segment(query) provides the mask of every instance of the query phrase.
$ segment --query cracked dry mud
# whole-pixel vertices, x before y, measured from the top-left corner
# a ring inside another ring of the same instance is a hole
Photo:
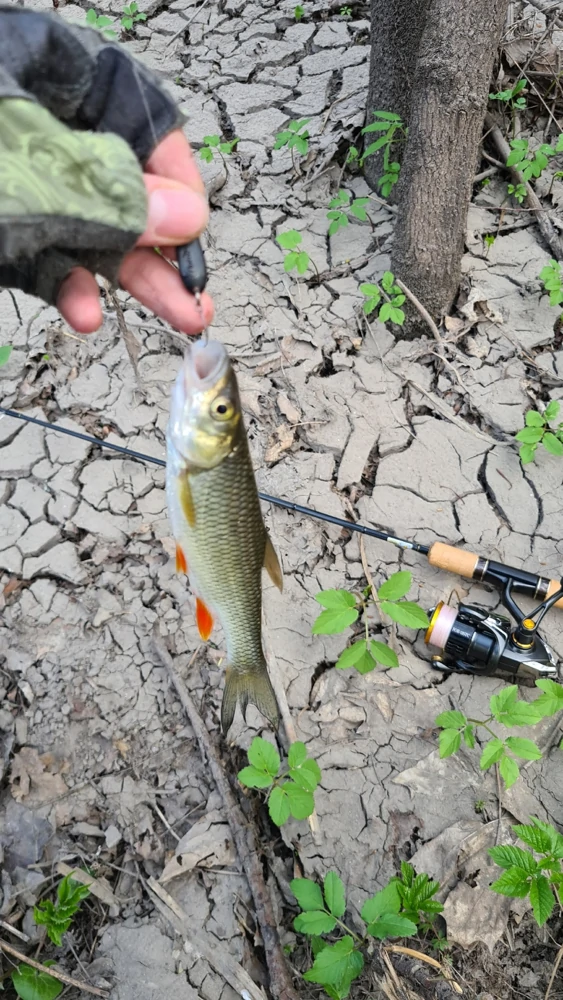
[[[495,227],[504,188],[495,180],[471,205],[463,270],[473,328],[457,343],[450,366],[439,366],[431,339],[398,343],[382,325],[361,323],[359,282],[377,280],[388,266],[393,213],[373,202],[372,225],[357,223],[327,239],[326,204],[338,186],[341,168],[331,160],[364,122],[368,63],[368,21],[337,18],[322,1],[313,5],[314,19],[294,24],[291,2],[214,0],[199,11],[190,0],[138,0],[148,19],[124,45],[160,75],[187,116],[186,133],[197,148],[208,134],[240,135],[237,156],[201,165],[213,206],[206,251],[217,312],[213,332],[236,361],[259,489],[343,517],[350,513],[419,542],[447,541],[558,578],[563,561],[563,464],[545,453],[523,470],[511,439],[530,400],[563,397],[563,350],[554,346],[554,313],[540,293],[538,273],[549,258],[533,226],[510,231],[485,252],[481,235]],[[235,993],[203,958],[187,954],[143,896],[138,873],[159,877],[176,844],[161,816],[181,835],[221,804],[178,700],[149,649],[153,627],[166,639],[208,726],[216,727],[223,680],[222,639],[185,672],[197,642],[192,597],[174,571],[161,469],[5,417],[0,423],[0,724],[19,746],[36,750],[27,796],[13,784],[1,798],[4,821],[20,830],[30,806],[42,822],[34,857],[19,858],[15,841],[5,848],[5,899],[25,874],[13,864],[96,856],[119,867],[115,905],[102,929],[92,974],[115,984],[115,998],[231,998]],[[487,953],[505,934],[512,904],[485,890],[493,875],[485,850],[496,838],[497,792],[493,773],[481,774],[476,750],[440,762],[432,722],[447,707],[482,717],[500,680],[435,675],[420,637],[399,627],[396,640],[400,669],[365,676],[332,670],[344,637],[311,637],[319,589],[353,587],[364,580],[358,537],[279,509],[266,509],[267,523],[286,572],[283,596],[265,582],[265,626],[299,736],[324,773],[316,801],[321,833],[314,840],[306,823],[290,823],[281,833],[309,877],[337,868],[346,884],[353,915],[405,857],[443,880],[449,940],[467,946],[482,942],[477,963],[465,965],[474,993],[493,986],[494,997],[512,997],[511,969],[526,996],[542,997],[552,952],[528,957],[542,939],[526,917],[526,937],[511,956],[503,938],[492,959]],[[138,383],[111,310],[99,334],[81,338],[66,329],[55,310],[17,292],[0,291],[0,337],[15,347],[0,379],[0,401],[163,459],[168,393],[181,359],[181,342],[134,301],[119,292],[127,323],[139,345]],[[250,896],[234,857],[219,854],[166,885],[212,948],[223,947],[259,981],[262,971],[252,946]],[[563,760],[551,719],[533,734],[545,748],[544,760],[523,767],[523,780],[502,796],[507,818],[525,822],[533,814],[563,825]],[[402,565],[414,573],[412,597],[427,607],[451,597],[495,605],[497,596],[433,569],[422,559],[366,538],[366,556],[376,584]],[[319,271],[337,271],[319,287],[285,276],[275,234],[296,227]],[[296,116],[311,116],[312,153],[296,178],[288,151],[273,151],[275,131]],[[269,852],[281,923],[290,928],[287,852],[279,838]],[[557,652],[563,655],[563,618],[554,614],[544,629]],[[250,708],[248,725],[235,731],[235,744],[245,749],[261,723]],[[115,0],[101,0],[96,9],[118,15]],[[58,15],[83,18],[82,8],[66,5]],[[348,185],[357,196],[369,193],[358,176]],[[348,261],[368,260],[351,274]],[[57,831],[47,846],[48,820]]]

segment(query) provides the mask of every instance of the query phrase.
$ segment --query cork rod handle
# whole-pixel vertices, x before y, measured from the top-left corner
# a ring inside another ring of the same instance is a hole
[[[479,556],[461,549],[439,542],[435,542],[431,547],[428,556],[428,561],[432,565],[452,573],[472,579]]]

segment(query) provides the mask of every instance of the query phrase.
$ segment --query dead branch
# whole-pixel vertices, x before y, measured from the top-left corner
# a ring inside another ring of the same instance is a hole
[[[51,966],[45,966],[26,956],[4,941],[0,939],[0,950],[38,971],[50,976],[67,985],[73,986],[80,991],[84,991],[101,998],[109,998],[109,993],[96,987],[91,986],[68,975]]]
[[[298,1000],[281,946],[271,898],[263,876],[258,845],[254,831],[245,818],[228,782],[214,738],[206,729],[185,685],[176,672],[172,658],[160,638],[153,633],[152,645],[156,655],[166,670],[176,690],[196,736],[202,757],[207,759],[214,781],[223,801],[232,836],[253,897],[257,922],[261,933],[270,979],[270,990],[276,1000]]]
[[[557,233],[549,215],[542,205],[534,190],[529,183],[525,182],[519,170],[512,166],[507,168],[510,172],[516,185],[523,184],[526,190],[528,204],[531,210],[535,212],[539,227],[542,235],[553,255],[559,261],[563,260],[563,243]],[[487,113],[485,121],[489,134],[505,164],[511,151],[509,146],[502,133],[491,114]]]

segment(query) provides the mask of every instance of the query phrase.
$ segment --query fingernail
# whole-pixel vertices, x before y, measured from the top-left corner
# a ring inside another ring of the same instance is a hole
[[[194,238],[201,233],[207,224],[208,218],[208,207],[206,198],[196,192],[175,190],[160,189],[150,193],[147,230],[162,238],[173,239]]]

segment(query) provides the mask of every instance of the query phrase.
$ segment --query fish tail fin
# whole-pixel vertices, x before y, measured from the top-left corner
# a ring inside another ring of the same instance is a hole
[[[233,721],[237,704],[240,704],[242,713],[245,720],[248,703],[253,703],[276,730],[279,723],[279,711],[276,698],[265,664],[262,670],[242,671],[227,667],[225,686],[221,709],[221,726],[224,737],[228,733]]]

